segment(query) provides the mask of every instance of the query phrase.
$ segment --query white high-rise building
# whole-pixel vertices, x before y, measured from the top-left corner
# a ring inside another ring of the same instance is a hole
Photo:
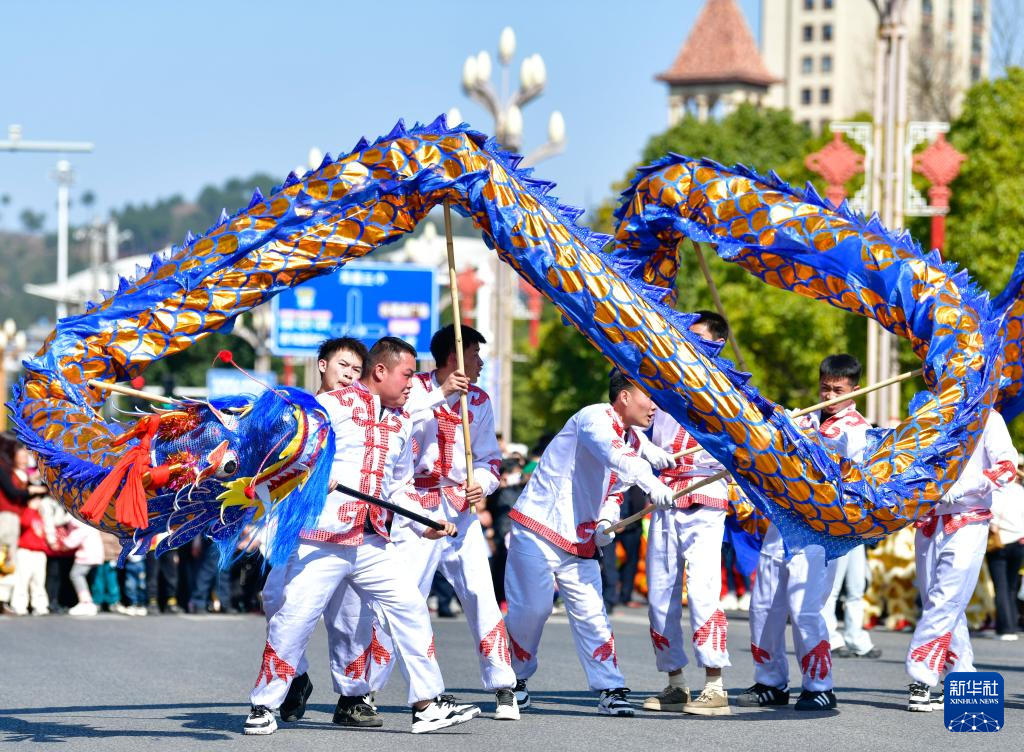
[[[878,15],[871,0],[761,0],[761,51],[766,67],[781,81],[771,87],[764,103],[771,107],[791,109],[795,119],[818,131],[830,120],[841,120],[872,111]],[[990,0],[907,0],[906,21],[910,44],[910,118],[916,120],[947,120],[957,115],[966,89],[989,74]]]

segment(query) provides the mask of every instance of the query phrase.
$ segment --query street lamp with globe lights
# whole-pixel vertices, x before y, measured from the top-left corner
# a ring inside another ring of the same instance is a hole
[[[500,93],[491,82],[492,66],[490,53],[483,51],[467,57],[463,65],[462,84],[464,92],[488,111],[494,120],[494,134],[499,143],[508,150],[521,153],[524,127],[522,108],[542,94],[547,80],[546,64],[538,53],[521,60],[519,71],[519,86],[515,92],[509,93],[510,68],[516,49],[516,37],[512,27],[505,27],[500,33],[498,45],[498,60],[501,70]],[[506,440],[511,440],[511,407],[513,347],[513,321],[516,292],[515,276],[511,274],[507,265],[499,262],[495,270],[493,303],[494,339],[493,346],[498,368],[496,427]],[[562,152],[566,144],[566,127],[564,117],[557,109],[549,115],[546,143],[526,155],[520,165],[527,168]],[[447,114],[450,125],[462,122],[461,113],[455,107]]]

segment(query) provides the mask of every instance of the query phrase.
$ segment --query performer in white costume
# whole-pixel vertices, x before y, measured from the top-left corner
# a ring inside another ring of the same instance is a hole
[[[298,547],[286,564],[281,604],[270,619],[260,672],[250,698],[252,707],[244,728],[245,734],[268,734],[277,729],[272,710],[282,703],[317,622],[338,590],[347,586],[375,599],[388,619],[403,667],[408,677],[413,733],[427,732],[465,722],[479,713],[478,707],[455,705],[442,697],[443,680],[435,658],[429,614],[414,585],[398,563],[388,538],[391,513],[333,490],[314,529],[303,531]],[[386,336],[372,347],[360,382],[317,398],[330,417],[335,437],[335,452],[331,480],[408,508],[407,487],[412,475],[412,421],[401,408],[407,400],[415,367],[415,350],[402,340]],[[420,528],[422,535],[435,538],[454,533],[454,526],[446,524],[443,531]]]
[[[407,570],[417,579],[422,598],[427,599],[435,573],[439,570],[452,585],[465,613],[479,659],[482,684],[496,696],[495,719],[518,720],[519,712],[514,693],[516,677],[512,669],[506,627],[494,593],[488,560],[489,550],[479,518],[471,509],[471,505],[482,505],[499,484],[501,453],[497,441],[491,402],[485,391],[470,385],[468,396],[469,422],[474,471],[474,485],[467,486],[466,455],[458,393],[445,397],[441,386],[457,368],[454,327],[450,325],[436,332],[431,341],[431,352],[439,369],[416,375],[409,403],[414,405],[415,478],[410,498],[432,517],[456,525],[458,536],[435,541],[421,538],[413,527],[397,521],[392,535]],[[466,377],[475,383],[483,366],[479,347],[486,341],[475,329],[462,325]],[[352,652],[339,645],[332,662],[346,666],[352,659]],[[372,688],[383,686],[391,669],[389,663],[380,667]],[[349,628],[344,619],[334,625],[339,633]],[[377,640],[386,648],[388,644],[386,637],[377,633]]]
[[[600,693],[598,713],[616,716],[634,715],[617,661],[614,639],[603,600],[597,548],[610,542],[614,535],[601,532],[618,520],[622,490],[636,484],[651,495],[652,502],[664,508],[673,505],[673,491],[653,475],[652,465],[661,470],[675,461],[636,430],[648,427],[656,410],[649,396],[616,371],[610,380],[609,403],[591,405],[574,414],[547,447],[510,515],[513,525],[506,566],[505,587],[508,604],[507,625],[517,683],[515,692],[521,708],[530,704],[526,683],[538,668],[537,654],[544,625],[551,612],[556,582],[564,600],[577,651],[591,689]]]
[[[727,618],[720,606],[721,584],[721,552],[728,498],[727,480],[723,479],[678,499],[673,509],[657,510],[652,514],[648,535],[646,566],[648,589],[650,632],[658,670],[668,673],[669,684],[657,695],[644,699],[644,710],[684,712],[703,715],[725,715],[730,713],[727,696],[722,680],[722,668],[730,665],[727,647]],[[703,451],[680,458],[674,466],[662,471],[660,478],[676,492],[723,469],[719,462]],[[682,624],[683,565],[684,561],[693,648],[699,666],[705,668],[705,685],[700,695],[692,699],[682,671],[688,662],[684,647]],[[652,423],[651,441],[673,455],[699,445],[669,414],[659,410]],[[729,334],[727,321],[717,313],[698,310],[698,317],[689,330],[706,340],[724,344]]]
[[[325,340],[318,349],[317,363],[321,383],[317,395],[349,386],[359,378],[368,355],[367,349],[363,343],[351,337],[342,337]],[[285,722],[299,721],[304,715],[306,704],[313,689],[308,673],[308,662],[304,652],[296,665],[296,674],[279,709],[280,719]],[[262,593],[264,613],[268,621],[279,608],[283,599],[284,575],[287,567],[280,566],[271,569],[266,579]],[[341,589],[345,603],[330,602],[326,611],[335,611],[352,605],[353,601],[357,609],[360,602],[354,589],[346,587]],[[328,641],[330,646],[355,637],[335,631],[332,623],[327,621]],[[344,688],[342,673],[332,670],[335,690],[341,694]],[[379,718],[372,725],[382,725]],[[335,723],[339,722],[336,710]],[[392,660],[389,652],[387,659]]]
[[[943,707],[944,691],[932,698],[931,690],[945,671],[974,672],[973,653],[964,612],[975,589],[986,550],[993,491],[1014,481],[1018,457],[1004,420],[998,412],[992,409],[974,451],[956,482],[940,503],[919,522],[915,540],[917,586],[922,600],[922,613],[911,639],[905,668],[911,679],[908,704],[909,711],[927,711]]]
[[[803,691],[794,707],[799,711],[833,710],[838,705],[833,690],[831,648],[823,608],[832,590],[832,572],[826,565],[824,549],[818,545],[792,548],[787,552],[777,528],[771,524],[762,545],[750,608],[751,652],[755,664],[754,685],[746,690],[736,702],[743,707],[781,706],[789,703],[789,665],[786,653],[785,629],[788,616],[792,624],[795,653],[801,667]],[[807,430],[817,430],[842,457],[863,451],[864,433],[869,426],[851,400],[805,416],[799,424]],[[860,363],[852,355],[838,354],[823,359],[819,371],[819,394],[822,400],[833,399],[858,389],[861,372]]]

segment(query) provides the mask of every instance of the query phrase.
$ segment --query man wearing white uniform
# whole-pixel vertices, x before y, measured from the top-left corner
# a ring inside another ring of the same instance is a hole
[[[791,620],[795,653],[801,667],[802,692],[794,708],[799,711],[835,710],[837,703],[833,688],[831,652],[828,629],[822,611],[832,589],[832,573],[827,566],[824,549],[819,545],[789,548],[789,559],[778,528],[773,524],[768,529],[761,550],[750,610],[751,642],[755,683],[738,698],[737,704],[742,707],[785,706],[789,701],[789,670],[785,636],[787,617]],[[817,430],[843,457],[851,445],[854,451],[863,451],[863,440],[857,438],[869,426],[850,400],[836,405],[831,416],[813,412],[798,423],[806,430]],[[856,390],[861,374],[860,364],[852,355],[838,354],[823,359],[819,372],[819,396],[825,401]],[[853,432],[852,442],[848,444],[847,434]]]
[[[375,599],[391,625],[394,641],[408,678],[413,733],[421,733],[462,723],[480,713],[474,706],[457,706],[442,697],[443,681],[435,656],[428,611],[413,583],[404,572],[387,540],[391,513],[335,491],[330,493],[315,528],[301,532],[299,545],[286,564],[281,604],[269,621],[260,672],[250,698],[252,708],[244,727],[245,734],[269,734],[277,729],[272,710],[281,705],[316,624],[332,597],[347,586]],[[386,336],[372,347],[360,381],[340,390],[322,394],[317,398],[329,416],[335,439],[335,450],[331,480],[409,508],[406,487],[412,476],[412,422],[400,407],[407,401],[415,368],[415,351],[406,342]],[[455,532],[450,524],[442,531],[419,529],[424,536],[436,538]]]
[[[1018,457],[1003,419],[997,411],[991,410],[975,449],[952,488],[927,516],[918,521],[915,545],[917,586],[922,600],[922,613],[911,639],[905,667],[911,679],[908,710],[926,712],[943,706],[943,692],[933,699],[929,693],[944,671],[974,672],[973,653],[964,613],[976,586],[987,545],[993,490],[1014,481]]]
[[[616,716],[634,715],[618,665],[613,636],[602,595],[601,572],[596,549],[609,543],[613,536],[602,531],[618,521],[621,490],[638,484],[661,508],[673,504],[673,491],[656,477],[651,468],[664,469],[675,461],[635,429],[649,427],[656,408],[648,395],[617,371],[610,379],[609,403],[587,406],[574,415],[548,445],[509,517],[513,522],[505,576],[508,616],[506,620],[517,682],[516,693],[520,708],[530,705],[526,682],[537,671],[537,654],[544,625],[551,612],[556,581],[565,604],[579,659],[592,690],[599,692],[598,713]]]
[[[722,668],[730,665],[726,644],[728,619],[720,606],[721,582],[721,554],[726,511],[728,507],[728,488],[726,479],[722,479],[693,493],[680,497],[672,509],[657,510],[652,514],[648,536],[646,564],[651,636],[658,670],[668,673],[669,684],[662,692],[643,701],[644,710],[684,712],[703,715],[725,715],[731,713],[722,680]],[[660,477],[676,493],[724,468],[704,450],[680,458],[674,466],[662,471]],[[693,647],[698,664],[706,670],[705,686],[699,697],[691,699],[683,671],[688,661],[683,645],[682,614],[683,561],[686,569],[687,592]],[[651,442],[674,455],[699,445],[669,414],[659,410],[652,423]],[[689,330],[706,340],[724,343],[728,337],[728,324],[719,314],[698,310],[698,318]]]
[[[833,586],[823,610],[823,614],[829,633],[830,648],[835,657],[879,658],[882,651],[874,646],[870,634],[864,627],[864,597],[869,581],[866,546],[860,545],[828,563],[829,573]],[[807,416],[825,438],[837,442],[839,453],[854,462],[863,462],[867,440],[867,433],[871,426],[852,405],[845,406],[841,404],[828,407]],[[835,385],[842,387],[842,380],[834,378],[822,385],[819,392],[821,399],[826,400],[841,396]],[[840,593],[844,593],[844,623],[842,632],[839,631],[836,616],[836,605]],[[841,363],[831,365],[833,376],[840,377],[844,375]],[[851,376],[855,370],[859,381],[859,364],[854,368],[849,363]],[[859,382],[853,388],[859,388]]]
[[[317,364],[321,380],[321,384],[317,394],[333,391],[349,386],[360,377],[363,365],[368,356],[367,347],[358,340],[348,337],[326,339],[318,349]],[[307,702],[313,687],[308,675],[308,662],[304,653],[296,665],[296,674],[279,709],[281,720],[287,722],[296,722],[304,716]],[[263,588],[262,595],[265,616],[268,621],[280,607],[283,597],[285,566],[279,566],[271,569]],[[347,637],[335,632],[329,622],[327,626],[329,646]],[[354,589],[346,587],[340,591],[348,595],[347,600],[354,598],[358,605],[359,601]],[[336,690],[341,691],[340,678],[337,672],[333,672]],[[331,610],[333,604],[329,604],[327,610]]]
[[[415,449],[415,476],[410,498],[432,517],[456,525],[458,536],[437,541],[422,539],[412,526],[399,522],[393,530],[395,544],[406,568],[417,580],[422,597],[426,600],[437,570],[451,583],[465,612],[479,660],[482,684],[496,696],[496,720],[518,720],[520,716],[514,693],[516,677],[512,669],[506,627],[496,600],[490,572],[488,547],[478,515],[472,511],[472,505],[481,505],[499,485],[501,454],[496,437],[492,407],[487,393],[470,385],[467,401],[474,475],[473,485],[467,485],[465,442],[458,393],[445,397],[441,385],[458,369],[454,327],[450,325],[436,332],[431,341],[431,353],[439,369],[415,375],[409,404],[415,404],[413,441]],[[478,379],[483,365],[479,347],[486,341],[474,328],[462,326],[465,374],[472,383]],[[378,683],[383,686],[391,667],[386,664],[378,673]],[[343,664],[351,655],[339,653],[333,662]],[[335,626],[344,632],[344,623]],[[385,638],[377,637],[386,648]]]

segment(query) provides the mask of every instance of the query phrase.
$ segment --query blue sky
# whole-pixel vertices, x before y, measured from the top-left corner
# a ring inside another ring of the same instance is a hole
[[[281,177],[304,160],[311,145],[336,154],[349,150],[361,134],[372,137],[386,133],[397,119],[428,120],[455,105],[476,129],[492,131],[489,115],[460,91],[461,69],[465,56],[487,48],[494,57],[500,29],[511,24],[519,39],[512,80],[524,55],[540,52],[548,70],[548,90],[524,109],[526,152],[544,141],[549,112],[561,109],[567,122],[568,146],[565,153],[539,165],[537,176],[556,181],[561,199],[590,208],[598,204],[635,161],[648,137],[666,127],[666,89],[652,77],[669,66],[702,4],[701,0],[657,0],[632,3],[519,0],[505,4],[461,1],[356,3],[313,0],[301,3],[237,2],[46,2],[6,1],[0,32],[0,138],[10,123],[22,124],[25,139],[88,140],[97,145],[93,154],[71,156],[78,194],[89,188],[97,195],[99,211],[179,193],[191,199],[203,185],[263,170]],[[58,156],[0,152],[0,194],[10,194],[13,206],[1,209],[0,228],[13,229],[23,207],[46,212],[50,228],[55,224],[55,185],[50,176]],[[740,0],[754,33],[758,33],[759,0]],[[73,222],[89,219],[80,208],[72,213]]]

